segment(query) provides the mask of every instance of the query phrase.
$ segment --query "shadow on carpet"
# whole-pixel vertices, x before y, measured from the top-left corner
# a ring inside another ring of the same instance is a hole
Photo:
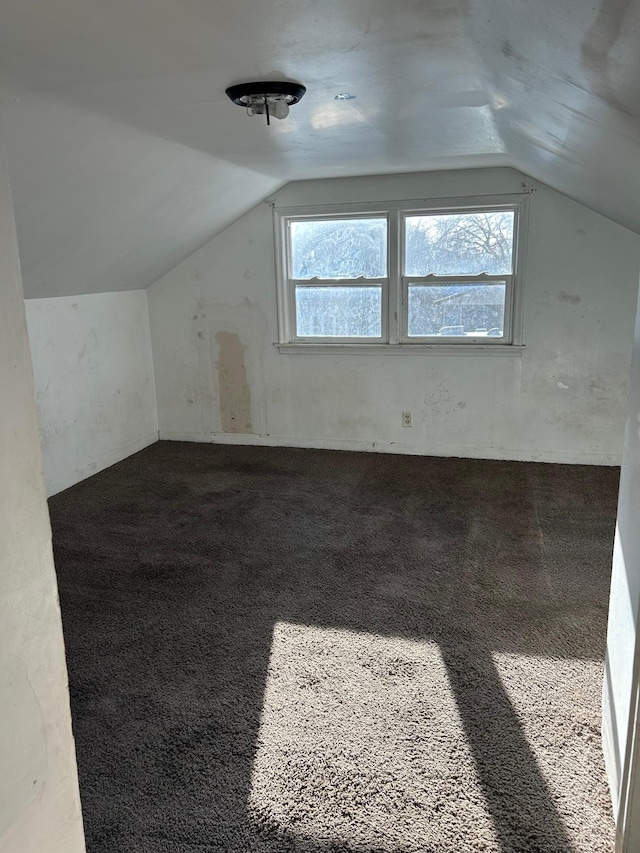
[[[194,853],[200,851],[275,853],[459,853],[464,850],[512,853],[602,853],[613,850],[613,825],[600,747],[600,698],[618,471],[602,468],[160,442],[50,500],[88,853]]]

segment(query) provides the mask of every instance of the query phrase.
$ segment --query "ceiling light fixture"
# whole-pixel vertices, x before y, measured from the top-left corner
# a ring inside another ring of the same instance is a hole
[[[355,99],[357,97],[356,96],[352,94],[347,92],[343,92],[336,95],[334,99],[339,101],[343,101]]]
[[[280,81],[264,81],[236,85],[226,88],[226,94],[235,104],[245,107],[248,115],[265,115],[269,126],[271,116],[282,120],[287,117],[291,105],[298,103],[307,90],[302,84]]]

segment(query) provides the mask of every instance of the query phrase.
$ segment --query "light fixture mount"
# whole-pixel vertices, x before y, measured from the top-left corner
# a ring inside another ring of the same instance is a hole
[[[245,107],[248,115],[265,115],[269,125],[271,116],[282,120],[287,117],[291,105],[298,103],[307,90],[302,84],[284,81],[259,81],[231,86],[226,89],[226,93],[233,103]]]

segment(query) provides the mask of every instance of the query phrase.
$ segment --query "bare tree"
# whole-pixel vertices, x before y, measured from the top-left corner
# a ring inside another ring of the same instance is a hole
[[[498,275],[511,274],[514,216],[511,210],[418,215],[406,217],[405,274],[409,276],[473,276],[483,273]],[[387,219],[373,217],[357,219],[315,220],[294,223],[292,235],[292,276],[301,279],[324,278],[328,279],[383,278],[387,276]],[[454,285],[446,286],[412,287],[410,298],[410,334],[436,335],[455,327],[462,334],[475,331],[502,334],[505,288],[498,284]],[[373,286],[315,287],[299,288],[297,298],[298,332],[303,335],[320,336],[376,336],[380,335],[381,290]]]
[[[424,276],[429,274],[446,275],[506,274],[511,272],[514,218],[511,211],[476,212],[408,217],[406,221],[406,252],[407,274]]]

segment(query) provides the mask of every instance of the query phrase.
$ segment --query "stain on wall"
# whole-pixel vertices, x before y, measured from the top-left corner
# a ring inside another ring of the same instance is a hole
[[[601,0],[597,15],[586,34],[581,47],[581,61],[586,74],[590,81],[593,91],[616,109],[620,110],[626,117],[632,117],[637,102],[636,87],[622,87],[612,70],[615,62],[610,55],[625,29],[625,20],[633,4],[633,0]]]
[[[558,300],[562,302],[571,304],[576,305],[580,303],[581,299],[580,295],[576,294],[569,294],[562,290],[558,295]]]
[[[272,210],[265,205],[253,210],[196,255],[203,277],[196,287],[191,278],[195,256],[149,288],[162,438],[224,441],[224,434],[234,441],[357,449],[387,451],[490,458],[540,459],[546,461],[616,463],[621,448],[639,259],[639,237],[540,184],[530,199],[524,315],[525,349],[516,357],[420,353],[394,358],[387,355],[282,353],[274,344],[278,339]],[[219,366],[220,332],[238,335],[251,401],[251,434],[232,434],[220,415],[229,393],[224,361]],[[399,177],[391,176],[389,184],[350,178],[335,184],[319,180],[279,198],[282,204],[342,203],[356,198],[379,199],[385,194],[400,198]],[[465,172],[465,181],[477,195],[490,194],[497,172]],[[462,193],[450,174],[440,195]],[[413,429],[401,428],[401,411],[413,411]],[[513,173],[513,192],[519,191],[522,177]],[[589,388],[594,382],[606,390],[597,393]],[[427,184],[420,197],[430,197]],[[580,227],[589,237],[575,233]]]
[[[219,394],[220,416],[222,427],[225,433],[253,434],[253,429],[251,419],[251,394],[247,379],[245,360],[245,352],[246,348],[241,342],[238,335],[234,333],[220,331],[215,334],[215,339],[218,346],[218,357],[217,361]]]

